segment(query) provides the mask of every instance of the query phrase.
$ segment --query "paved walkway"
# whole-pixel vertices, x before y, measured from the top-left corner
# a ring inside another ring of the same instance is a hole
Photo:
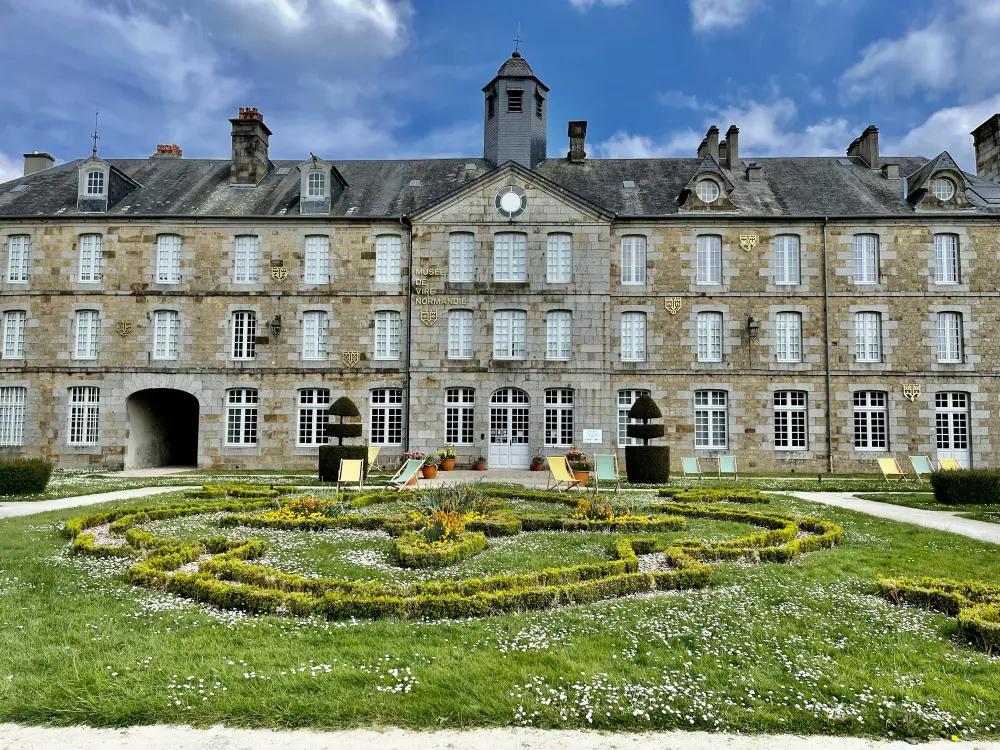
[[[197,488],[197,486],[156,487],[141,488],[33,502],[0,502],[0,518],[14,517],[30,515],[56,510],[98,504],[111,501],[139,498]],[[0,750],[7,750],[1,746]]]
[[[917,525],[958,534],[979,540],[1000,545],[1000,524],[980,521],[958,517],[955,513],[911,508],[892,504],[860,499],[851,493],[841,492],[785,492],[785,494],[805,500],[852,510],[878,517]]]
[[[492,750],[498,748],[516,748],[523,750],[755,750],[780,747],[784,750],[908,750],[913,746],[903,741],[887,742],[856,738],[813,736],[738,735],[722,733],[693,732],[621,733],[614,734],[569,730],[499,729],[463,731],[414,732],[396,729],[346,731],[323,733],[301,730],[279,732],[267,730],[246,730],[222,728],[194,729],[190,727],[152,726],[118,730],[113,729],[26,727],[0,724],[0,750],[79,750],[86,747],[107,750],[297,750]],[[1000,750],[1000,742],[973,740],[962,744],[971,750]],[[956,747],[954,743],[944,739],[920,744],[930,750]]]

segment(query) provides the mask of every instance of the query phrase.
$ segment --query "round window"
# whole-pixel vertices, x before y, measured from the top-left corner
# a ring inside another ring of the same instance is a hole
[[[714,180],[705,179],[698,182],[696,186],[696,193],[699,199],[705,203],[711,203],[718,199],[720,192],[718,185]]]
[[[518,187],[514,186],[508,186],[499,191],[496,195],[495,200],[495,206],[499,213],[508,218],[514,218],[521,214],[527,206],[527,197],[525,191]]]
[[[935,198],[941,201],[949,201],[955,196],[955,185],[950,179],[944,178],[937,178],[932,181],[931,191]]]

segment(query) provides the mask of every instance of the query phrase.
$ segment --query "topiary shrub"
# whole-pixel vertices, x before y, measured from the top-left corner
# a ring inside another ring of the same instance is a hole
[[[960,471],[945,471],[935,472],[930,475],[930,480],[935,496],[936,503],[959,505],[965,504],[986,505],[1000,505],[1000,470],[962,470]]]
[[[643,446],[626,446],[626,472],[629,483],[654,484],[662,484],[669,481],[669,446],[650,446],[650,440],[664,437],[664,426],[660,424],[651,424],[650,420],[662,418],[661,410],[650,396],[644,395],[638,398],[632,406],[628,414],[631,419],[639,420],[641,424],[629,424],[625,430],[630,438],[642,440]]]
[[[326,435],[329,440],[337,439],[337,445],[324,445],[319,447],[319,481],[337,482],[341,460],[352,460],[361,459],[367,471],[367,446],[343,446],[344,438],[356,438],[362,436],[362,425],[358,423],[345,423],[344,418],[360,418],[360,412],[352,400],[346,396],[337,399],[329,408],[330,419],[326,426]],[[332,421],[334,417],[338,418],[337,422]]]
[[[344,438],[360,437],[362,433],[362,425],[358,423],[344,423],[344,418],[360,418],[360,412],[352,400],[346,397],[341,397],[330,406],[329,411],[330,420],[326,426],[326,435],[328,439],[338,438],[338,445],[343,445]],[[332,417],[338,417],[340,421],[333,423]]]
[[[50,478],[53,468],[52,462],[36,459],[15,459],[0,461],[0,495],[19,495],[44,492]]]

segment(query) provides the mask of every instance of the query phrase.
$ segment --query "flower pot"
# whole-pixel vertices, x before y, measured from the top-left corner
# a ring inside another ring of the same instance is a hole
[[[428,465],[421,468],[421,472],[424,479],[431,479],[435,477],[438,470],[438,466],[432,466]]]
[[[586,485],[589,479],[589,471],[578,471],[574,470],[573,473],[574,477],[583,485]]]
[[[442,459],[440,467],[441,471],[450,471],[454,470],[456,460],[447,458],[446,459]]]
[[[538,472],[543,470],[544,464],[542,463],[532,463],[530,466],[530,470],[533,471]]]
[[[473,468],[476,471],[486,471],[486,461],[478,461],[474,463]]]

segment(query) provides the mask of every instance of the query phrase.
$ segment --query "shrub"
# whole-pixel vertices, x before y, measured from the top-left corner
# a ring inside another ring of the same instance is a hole
[[[679,488],[661,488],[658,493],[662,497],[666,497],[678,502],[695,503],[711,503],[728,502],[742,504],[768,504],[770,501],[768,497],[757,490],[750,490],[699,488],[685,489]],[[668,511],[668,506],[659,506]]]
[[[669,481],[670,451],[669,446],[646,446],[629,446],[625,448],[627,478],[630,483],[639,484],[662,484]],[[643,425],[631,425],[628,427],[643,427]],[[650,427],[663,425],[646,425]]]
[[[346,397],[340,397],[329,407],[329,416],[338,418],[337,423],[330,419],[326,426],[326,435],[329,439],[338,438],[338,446],[342,446],[344,438],[354,438],[362,436],[362,426],[361,422],[351,423],[345,423],[344,418],[360,418],[360,413],[353,401]]]
[[[0,460],[0,495],[19,495],[43,492],[47,485],[53,469],[52,462],[35,459]]]
[[[935,472],[931,474],[930,480],[935,496],[935,500],[939,503],[953,505],[965,504],[988,505],[1000,504],[1000,470],[968,470]]]
[[[337,482],[341,460],[362,460],[363,465],[367,465],[368,450],[366,446],[355,446],[333,445],[320,445],[318,453],[319,467],[319,480],[325,482]]]
[[[486,539],[484,534],[476,532],[461,532],[456,536],[443,541],[429,541],[426,535],[416,532],[406,532],[396,540],[395,549],[397,560],[402,567],[415,568],[443,567],[473,556],[484,550],[486,546]]]

